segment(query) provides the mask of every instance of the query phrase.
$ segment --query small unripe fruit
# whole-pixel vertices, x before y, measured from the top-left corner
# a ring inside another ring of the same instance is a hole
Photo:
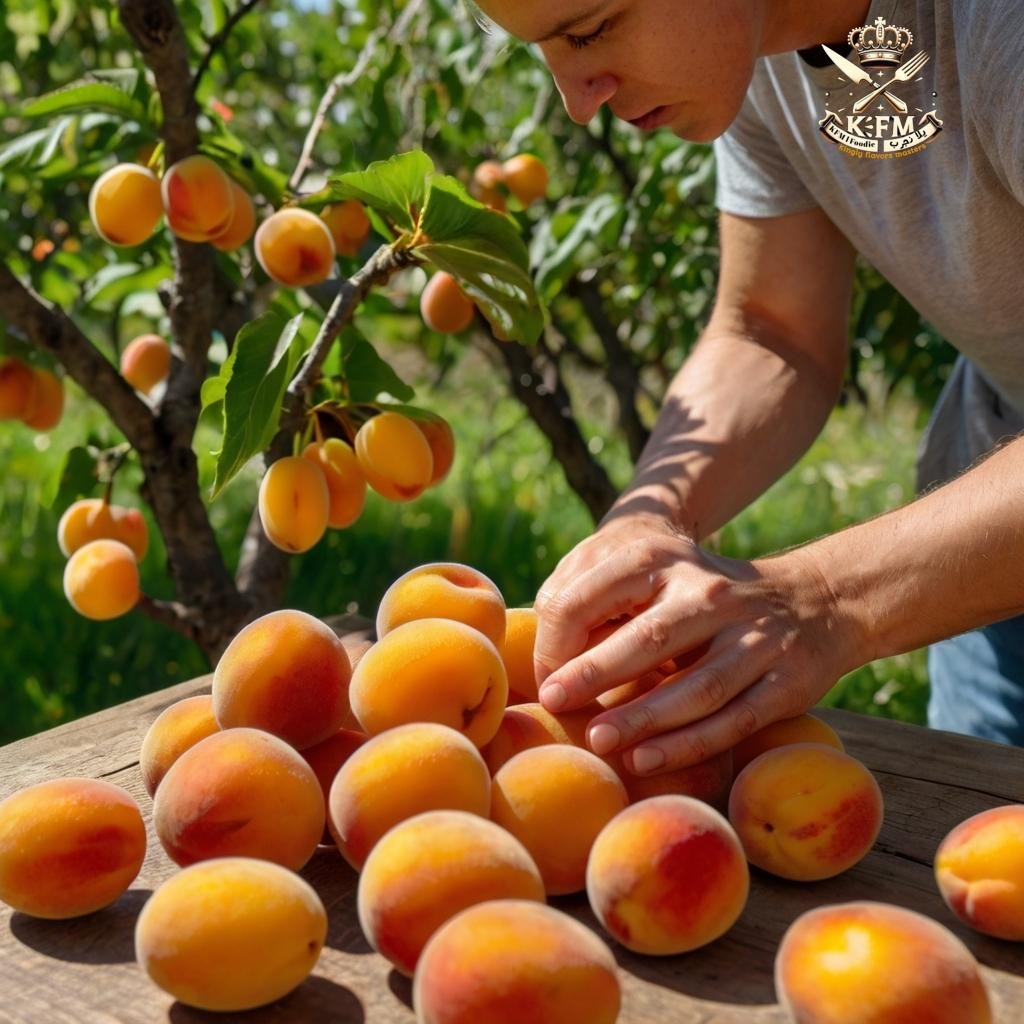
[[[278,211],[262,223],[256,233],[254,246],[257,259],[267,275],[279,283],[291,287],[304,287],[321,282],[329,276],[335,259],[335,248],[331,233],[324,221],[310,211],[295,207],[290,207]]]
[[[126,346],[121,355],[120,364],[121,374],[136,390],[148,395],[157,384],[165,380],[169,374],[171,362],[171,351],[165,340],[157,334],[144,334],[134,339]]]
[[[330,495],[324,473],[316,463],[300,456],[290,456],[278,460],[269,467],[261,483],[258,502],[259,514],[264,531],[272,544],[285,551],[299,553],[309,550],[321,539],[327,527],[330,510]]]
[[[230,180],[225,172],[209,157],[197,154],[187,157],[173,165],[166,171],[161,184],[161,193],[169,227],[176,236],[189,241],[204,242],[224,233],[231,221],[234,210],[234,199]]]
[[[462,290],[457,281],[452,275],[442,271],[435,274],[426,285],[421,296],[421,313],[427,326],[441,333],[457,333],[468,327],[472,321],[475,311],[475,306]]]
[[[545,165],[537,158],[529,154],[521,154],[506,161],[503,166],[505,183],[513,195],[525,206],[546,196],[548,184],[548,175]]]
[[[133,163],[118,164],[103,173],[94,183],[89,195],[89,214],[97,233],[109,244],[117,246],[131,246],[141,244],[153,234],[164,212],[161,196],[160,182],[153,170]]]
[[[140,597],[138,569],[134,554],[126,545],[116,540],[100,539],[86,544],[72,555],[65,568],[64,579],[65,594],[72,606],[84,617],[100,621],[119,617],[132,609]]]

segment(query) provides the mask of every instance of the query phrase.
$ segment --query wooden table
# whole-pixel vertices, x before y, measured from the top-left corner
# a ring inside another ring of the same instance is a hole
[[[22,787],[61,776],[103,777],[126,788],[144,809],[151,841],[143,869],[130,890],[109,909],[67,922],[36,920],[0,907],[0,1021],[21,1024],[136,1024],[240,1021],[354,1023],[412,1022],[410,983],[368,947],[356,920],[356,875],[334,851],[320,850],[302,873],[322,896],[330,921],[328,940],[314,975],[288,997],[271,1007],[234,1015],[204,1013],[176,1003],[150,982],[133,959],[134,920],[151,891],[176,870],[152,832],[150,804],[139,773],[138,752],[145,732],[160,710],[185,696],[208,691],[210,677],[199,678],[0,748],[0,799]],[[959,821],[986,808],[1024,800],[1024,750],[848,713],[822,710],[821,715],[838,730],[849,752],[873,770],[886,799],[885,823],[876,847],[858,866],[838,878],[811,884],[785,882],[755,871],[749,905],[728,935],[698,952],[667,958],[643,958],[613,945],[624,974],[623,1024],[782,1024],[786,1018],[775,1002],[772,978],[773,959],[783,932],[799,913],[818,905],[860,899],[880,900],[919,910],[949,927],[966,942],[983,966],[998,1024],[1024,1023],[1024,945],[991,940],[960,925],[940,900],[930,867],[938,842]],[[583,896],[554,898],[553,904],[600,930]]]

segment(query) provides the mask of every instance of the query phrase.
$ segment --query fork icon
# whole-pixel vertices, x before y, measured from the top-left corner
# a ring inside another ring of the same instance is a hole
[[[896,72],[893,78],[888,82],[880,86],[854,104],[853,109],[854,114],[862,114],[878,96],[884,93],[895,84],[908,82],[916,76],[930,59],[927,53],[921,51]]]

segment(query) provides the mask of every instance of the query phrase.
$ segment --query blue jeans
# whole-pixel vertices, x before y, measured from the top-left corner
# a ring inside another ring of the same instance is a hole
[[[934,728],[975,736],[1017,746],[1024,746],[1024,616],[1019,616],[936,643],[928,649],[928,666],[931,686],[928,713],[928,724]]]

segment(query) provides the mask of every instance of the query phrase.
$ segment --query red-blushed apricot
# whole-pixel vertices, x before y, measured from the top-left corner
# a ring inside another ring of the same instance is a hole
[[[475,305],[466,295],[453,275],[440,270],[429,280],[422,293],[420,307],[422,316],[427,326],[440,333],[453,334],[458,333],[466,329],[472,321],[475,313]]]
[[[507,187],[522,205],[526,206],[546,196],[548,184],[548,173],[544,164],[535,156],[528,154],[520,154],[508,160],[503,164],[504,180]]]
[[[427,438],[411,419],[396,412],[385,411],[365,422],[356,433],[354,446],[358,461],[369,484],[378,494],[390,500],[402,502],[414,500],[430,485],[433,478],[433,455]]]
[[[220,730],[213,709],[212,695],[196,695],[176,702],[164,709],[151,725],[144,738],[140,754],[140,767],[145,787],[151,798],[155,793],[160,781],[179,756],[202,739]]]
[[[775,988],[780,1001],[793,1021],[820,1024],[991,1024],[992,1018],[988,997],[977,963],[965,945],[948,930],[922,914],[895,906],[866,901],[824,906],[805,912],[793,922],[783,937],[775,959]]]
[[[324,472],[317,462],[298,456],[287,456],[272,463],[262,478],[258,496],[258,508],[262,526],[267,537],[275,546],[289,553],[303,553],[317,544],[326,531],[330,514],[330,493]]]
[[[954,828],[940,844],[935,860],[935,873],[940,892],[950,909],[967,925],[990,936],[1015,941],[1024,941],[1024,803],[993,808],[970,817]]]
[[[256,256],[264,270],[274,281],[289,287],[306,287],[326,280],[330,275],[335,259],[335,247],[330,231],[322,219],[311,212],[297,207],[289,207],[276,212],[264,221],[257,230],[254,243]]]
[[[194,242],[206,242],[225,232],[234,214],[234,197],[229,176],[210,158],[199,153],[182,159],[167,169],[161,183],[161,194],[169,228],[177,237]]]
[[[138,805],[125,790],[105,781],[83,778],[62,778],[23,788],[0,802],[0,900],[18,911],[40,918],[63,919],[91,913],[114,902],[129,886],[141,868],[146,849],[146,831]]]
[[[441,562],[424,564],[406,572],[392,583],[381,599],[376,620],[377,638],[382,638],[399,625],[425,618],[447,618],[464,623],[480,631],[496,646],[500,645],[504,637],[506,625],[506,612],[504,600],[498,587],[485,575],[472,567],[458,563]]]
[[[415,722],[434,722],[452,727],[467,736],[479,749],[492,739],[501,720],[507,696],[507,678],[497,649],[481,632],[459,621],[439,618],[425,618],[397,626],[373,645],[354,671],[349,695],[352,708],[363,730],[372,736],[399,725]]]
[[[351,668],[346,650],[332,629],[317,618],[301,611],[285,609],[265,614],[244,627],[229,644],[215,667],[212,689],[215,715],[222,728],[251,727],[272,733],[299,750],[310,747],[330,737],[342,727],[349,711],[348,696]]]
[[[603,709],[593,703],[572,711],[555,714],[549,712],[538,703],[525,703],[506,707],[494,736],[481,752],[492,775],[519,752],[549,744],[567,744],[585,749],[585,734],[591,719]]]
[[[476,747],[464,735],[444,725],[418,722],[390,729],[369,740],[345,762],[335,778],[328,797],[328,825],[341,854],[358,871],[374,846],[391,827],[422,812],[437,810],[461,810],[487,818],[490,807],[490,775]]]
[[[647,776],[637,776],[626,767],[623,754],[615,753],[606,758],[620,776],[633,803],[654,796],[673,794],[695,797],[725,812],[734,777],[732,752],[727,750],[695,765]]]
[[[320,468],[324,475],[329,495],[329,509],[327,527],[337,529],[348,527],[358,519],[364,507],[367,486],[366,479],[353,450],[346,442],[337,438],[330,438],[320,442],[310,442],[301,454]]]
[[[411,977],[423,947],[438,928],[462,909],[493,899],[520,899],[544,902],[544,886],[537,868],[521,843],[498,825],[477,815],[454,809],[425,812],[398,824],[380,839],[369,854],[360,877],[357,895],[358,919],[369,944],[403,973]]]
[[[136,959],[156,985],[187,1006],[214,1011],[244,1011],[276,1001],[302,983],[316,965],[327,935],[327,913],[318,895],[306,881],[284,867],[262,860],[243,857],[227,857],[187,867],[161,884],[142,908],[135,929]]]
[[[134,163],[124,163],[112,167],[98,177],[91,188],[88,202],[90,218],[98,234],[108,243],[115,246],[134,246],[146,241],[153,233],[164,213],[160,181],[151,169]]]
[[[517,705],[537,701],[537,686],[534,671],[534,652],[537,624],[537,614],[533,608],[507,609],[505,633],[502,641],[498,646],[505,666],[509,684],[508,705]]]
[[[139,572],[135,556],[131,549],[118,540],[99,539],[87,543],[72,554],[66,565],[63,580],[65,596],[76,611],[87,618],[100,621],[115,618],[127,613],[137,604],[140,594]]]
[[[25,413],[34,405],[37,380],[31,366],[14,357],[9,357],[0,361],[0,419],[22,419]]]
[[[751,864],[784,878],[800,881],[820,880],[838,875],[860,861],[871,848],[881,827],[884,803],[877,783],[863,763],[825,744],[799,743],[769,750],[752,761],[736,778],[729,797],[728,814]]]
[[[210,239],[212,245],[220,251],[228,252],[235,251],[251,238],[255,230],[256,216],[253,202],[247,191],[233,179],[228,178],[233,198],[233,210],[231,218],[223,232]]]
[[[300,751],[303,757],[313,770],[320,785],[326,808],[328,801],[331,787],[340,769],[351,756],[367,739],[365,734],[349,728],[343,728],[318,744]],[[329,821],[326,821],[321,840],[322,845],[330,846],[336,843],[330,831]]]
[[[496,189],[505,182],[505,174],[502,164],[495,160],[486,160],[478,164],[474,170],[472,179],[473,185],[486,189]]]
[[[82,499],[67,507],[58,524],[58,545],[67,558],[84,545],[94,540],[105,539],[119,540],[131,548],[138,562],[143,559],[148,547],[148,528],[140,510],[109,504],[102,499]]]
[[[433,470],[429,486],[437,485],[446,478],[453,464],[455,452],[455,441],[453,432],[448,422],[438,415],[419,416],[413,421],[426,438],[433,457]]]
[[[587,859],[596,837],[608,822],[629,804],[629,796],[615,771],[597,756],[578,747],[562,744],[540,746],[521,752],[512,758],[495,774],[491,794],[491,818],[522,842],[537,864],[549,896],[584,890]]]
[[[725,817],[705,803],[682,795],[663,795],[644,800],[626,808],[607,824],[594,842],[587,865],[586,886],[590,905],[602,924],[616,940],[635,952],[654,955],[669,955],[689,951],[716,940],[734,924],[745,907],[749,890],[749,872],[740,842]]]
[[[48,431],[57,426],[61,419],[64,406],[64,391],[61,379],[48,370],[34,367],[33,372],[36,379],[36,385],[31,402],[26,409],[22,419],[27,426],[38,431]]]
[[[154,796],[153,818],[155,831],[167,855],[180,866],[224,856],[245,856],[268,860],[297,871],[309,860],[321,838],[326,820],[324,798],[313,770],[296,750],[279,738],[257,729],[236,728],[214,733],[183,752],[165,774]]]
[[[532,901],[493,900],[465,909],[442,926],[428,942],[417,965],[413,986],[413,1003],[419,1024],[570,1024],[614,1024],[620,1011],[621,993],[615,959],[606,944],[588,928],[559,910]]]
[[[737,775],[754,759],[768,750],[800,742],[823,743],[843,752],[844,748],[841,740],[832,728],[822,720],[809,714],[805,714],[775,722],[755,732],[739,743],[733,749],[733,757],[734,769]]]
[[[120,371],[125,380],[137,391],[148,395],[160,383],[166,380],[169,374],[171,365],[171,350],[167,343],[161,336],[154,334],[143,334],[132,340],[123,350],[120,360]]]
[[[347,200],[340,203],[325,207],[320,214],[331,234],[337,254],[346,257],[352,257],[357,254],[370,235],[371,227],[370,219],[363,204],[356,200]]]

